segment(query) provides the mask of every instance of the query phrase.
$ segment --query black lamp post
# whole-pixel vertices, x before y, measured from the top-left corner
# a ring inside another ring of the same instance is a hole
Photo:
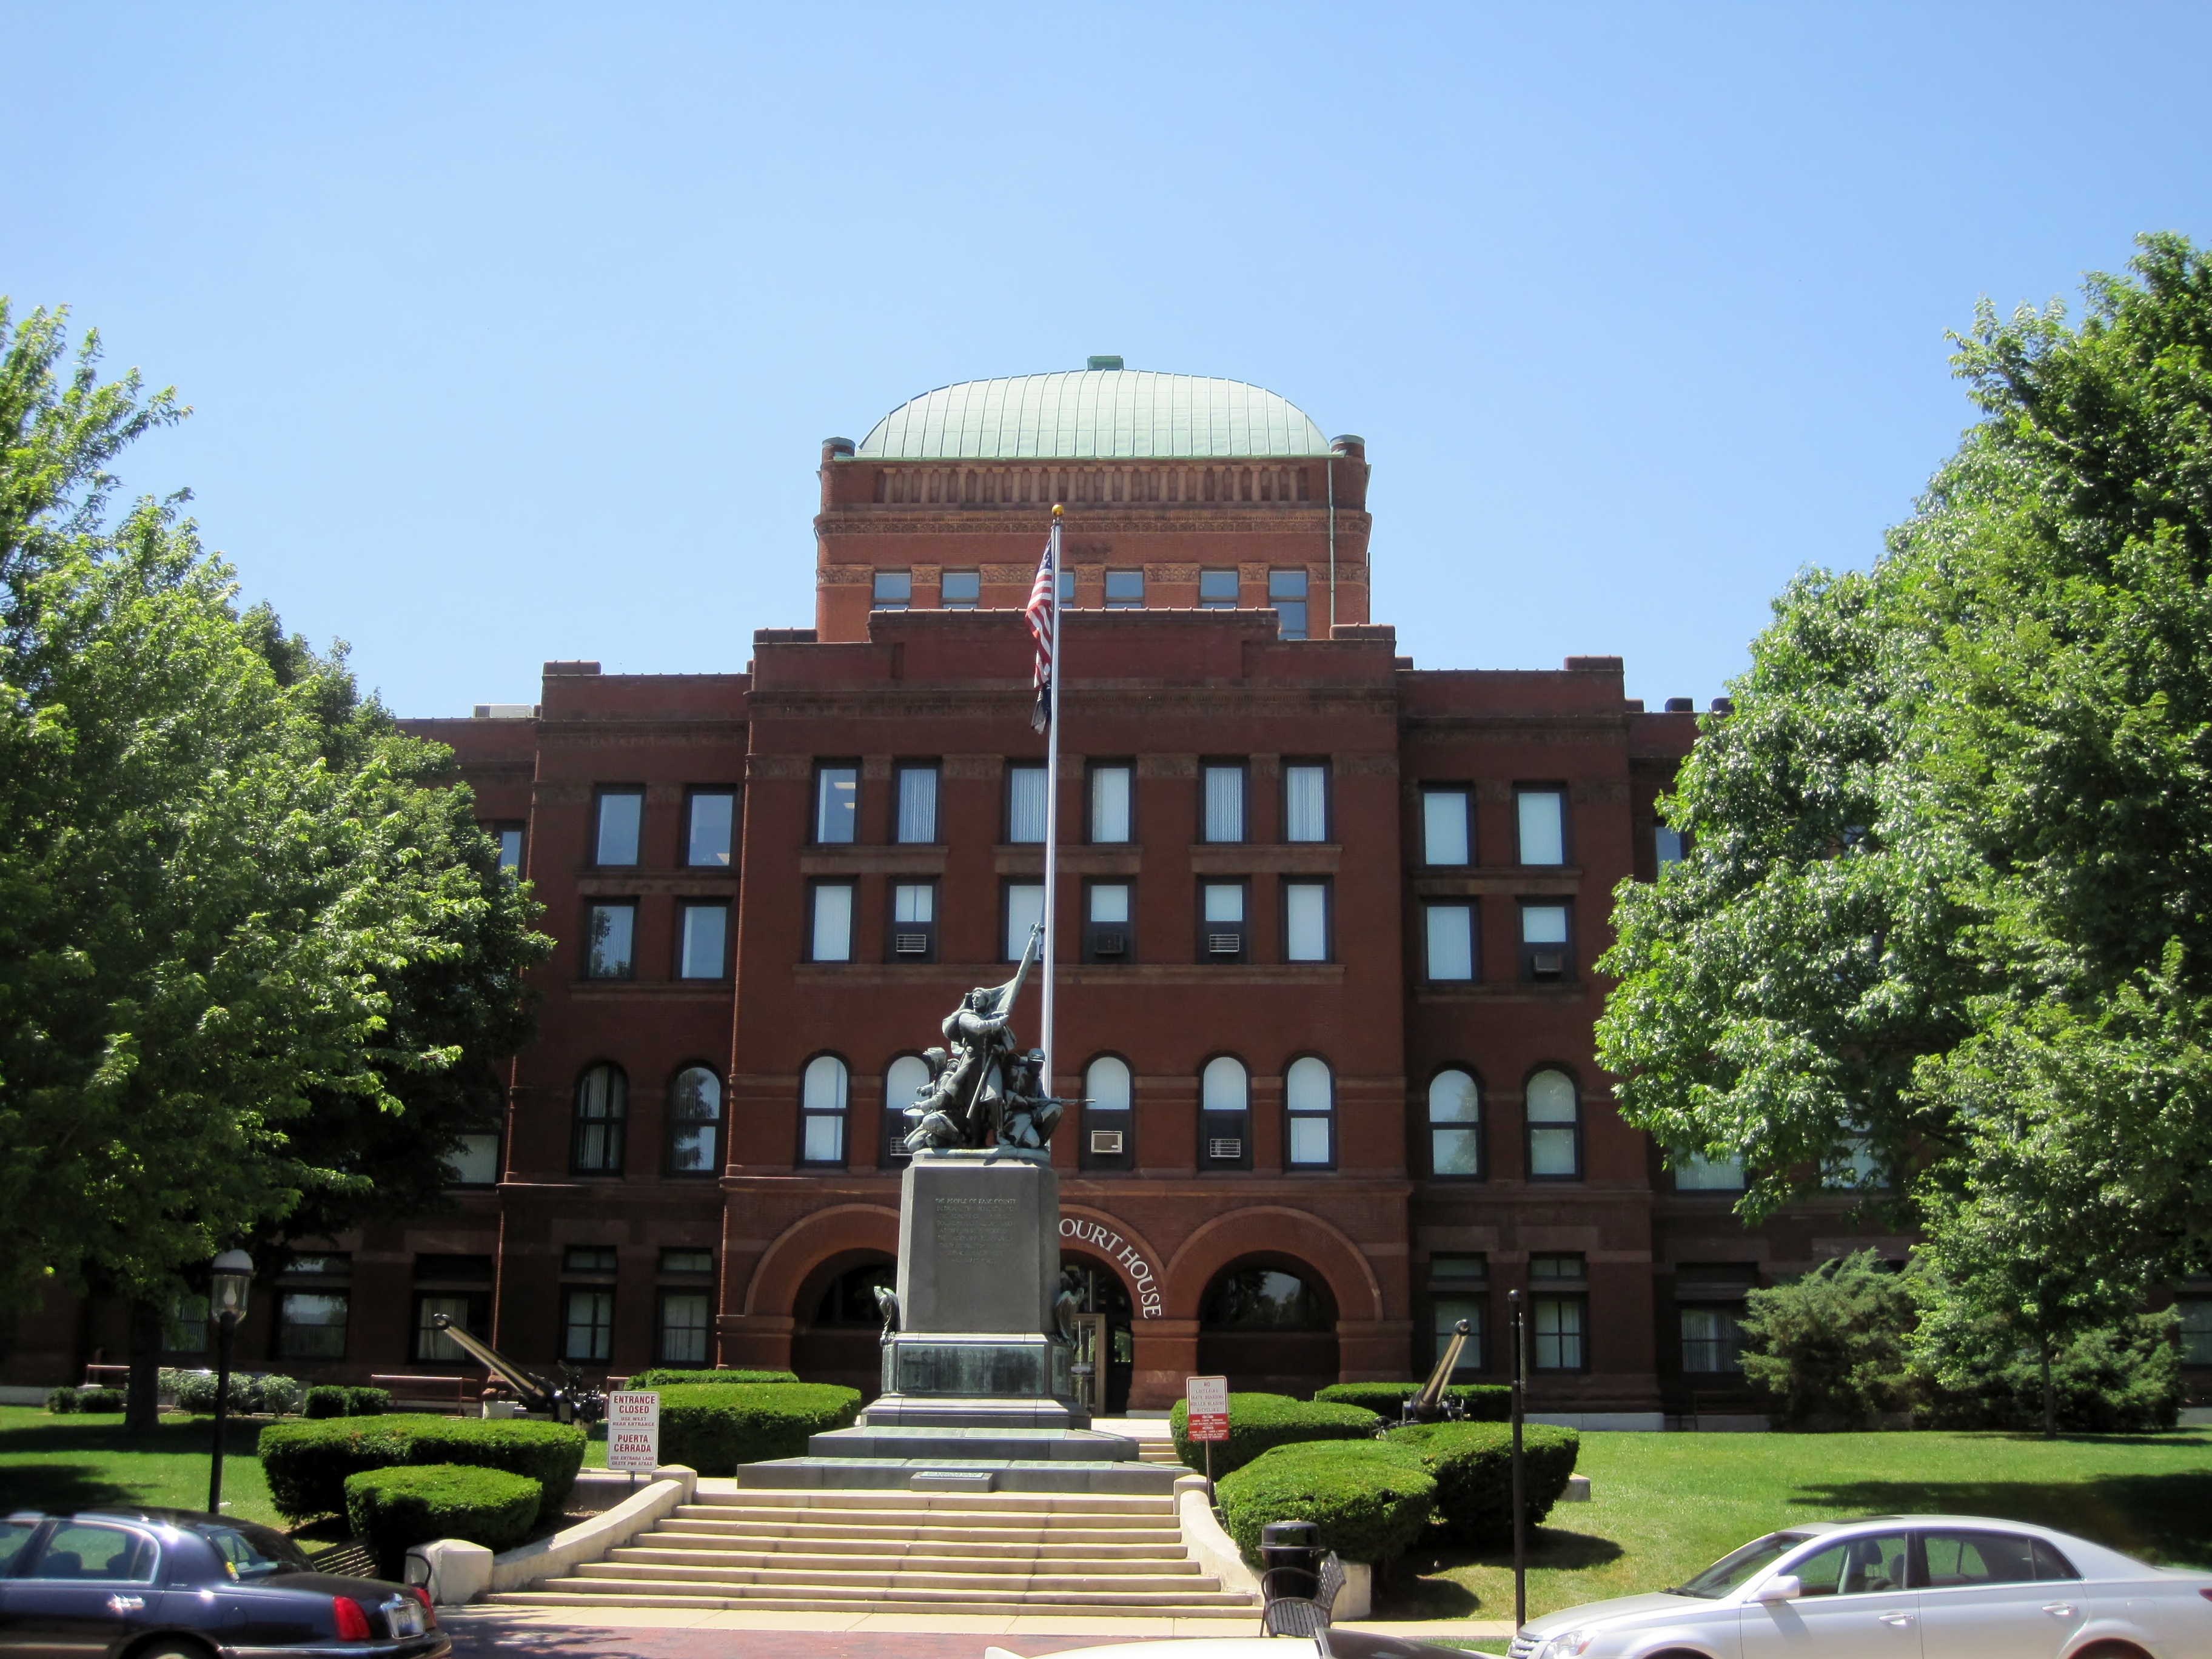
[[[216,1320],[218,1365],[214,1417],[214,1439],[207,1510],[210,1514],[220,1515],[228,1388],[235,1328],[245,1315],[254,1268],[252,1258],[241,1250],[233,1249],[220,1254],[212,1263],[210,1280],[210,1305]]]
[[[1520,1291],[1508,1293],[1510,1346],[1510,1488],[1515,1598],[1515,1633],[1526,1623],[1526,1523],[1523,1429],[1528,1362],[1525,1309]]]

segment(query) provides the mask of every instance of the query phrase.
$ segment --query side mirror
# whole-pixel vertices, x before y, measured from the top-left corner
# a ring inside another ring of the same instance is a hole
[[[1753,1599],[1757,1603],[1776,1603],[1799,1598],[1803,1589],[1798,1577],[1784,1574],[1771,1577],[1759,1587]]]

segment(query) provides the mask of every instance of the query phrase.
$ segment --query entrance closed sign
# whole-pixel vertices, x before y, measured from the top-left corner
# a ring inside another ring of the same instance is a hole
[[[1190,1376],[1186,1380],[1187,1438],[1194,1442],[1226,1441],[1229,1437],[1228,1395],[1226,1376]]]
[[[658,1393],[653,1391],[613,1392],[607,1395],[607,1468],[611,1470],[651,1472],[659,1466]]]

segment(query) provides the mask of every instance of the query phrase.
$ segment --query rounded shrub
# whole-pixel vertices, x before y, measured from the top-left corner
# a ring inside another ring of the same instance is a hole
[[[1435,1480],[1438,1516],[1455,1540],[1482,1547],[1509,1542],[1512,1535],[1510,1426],[1485,1422],[1402,1425],[1390,1431],[1384,1444],[1413,1452]],[[1528,1525],[1539,1525],[1565,1491],[1578,1456],[1579,1436],[1574,1430],[1549,1425],[1524,1424],[1524,1504]]]
[[[272,1416],[295,1415],[300,1413],[304,1400],[305,1386],[295,1379],[271,1373],[256,1379],[254,1391],[256,1410]]]
[[[625,1386],[628,1389],[644,1390],[686,1386],[766,1383],[795,1383],[801,1381],[795,1373],[784,1370],[690,1370],[670,1368],[659,1368],[646,1370],[630,1377]]]
[[[1228,1396],[1230,1438],[1212,1445],[1212,1470],[1216,1478],[1241,1468],[1273,1448],[1303,1442],[1371,1439],[1379,1425],[1375,1412],[1363,1407],[1330,1402],[1303,1402],[1285,1395],[1261,1393],[1232,1393]],[[1178,1401],[1170,1413],[1170,1427],[1178,1457],[1190,1468],[1202,1471],[1206,1466],[1206,1444],[1188,1440],[1187,1434],[1187,1402]]]
[[[659,1392],[660,1449],[666,1462],[686,1464],[705,1476],[729,1476],[739,1464],[805,1455],[811,1435],[853,1425],[862,1398],[857,1390],[831,1384],[766,1383],[665,1388]]]
[[[77,1413],[79,1407],[79,1391],[71,1386],[51,1389],[46,1399],[46,1407],[50,1413],[57,1414],[72,1414]]]
[[[212,1415],[216,1407],[218,1376],[211,1370],[179,1372],[175,1396],[176,1404],[180,1410],[200,1415]],[[257,1409],[257,1393],[253,1379],[234,1371],[228,1377],[226,1410],[232,1414],[246,1413]]]
[[[379,1573],[387,1579],[400,1577],[408,1548],[447,1537],[476,1543],[497,1552],[513,1548],[527,1536],[538,1517],[542,1495],[537,1481],[506,1471],[477,1467],[435,1464],[366,1470],[349,1476],[343,1484],[344,1512],[353,1534],[366,1540],[375,1556]]]
[[[258,1449],[273,1504],[293,1521],[344,1512],[346,1480],[354,1474],[374,1469],[437,1464],[494,1468],[535,1480],[545,1519],[560,1513],[584,1456],[585,1433],[574,1426],[519,1419],[485,1421],[411,1414],[395,1415],[298,1420],[270,1424],[263,1429]]]
[[[546,1521],[562,1513],[586,1455],[586,1433],[576,1426],[525,1419],[489,1420],[427,1417],[410,1419],[419,1425],[410,1432],[410,1464],[460,1465],[502,1470],[538,1482],[543,1494],[537,1520]]]
[[[1415,1382],[1339,1383],[1317,1390],[1314,1401],[1361,1406],[1371,1410],[1394,1425],[1401,1420],[1404,1401],[1418,1393],[1422,1384]],[[1511,1389],[1503,1385],[1451,1384],[1446,1388],[1447,1396],[1463,1404],[1468,1421],[1507,1421],[1510,1413]]]
[[[125,1390],[112,1387],[91,1387],[77,1389],[76,1410],[81,1413],[120,1413],[125,1409],[126,1397]]]
[[[1373,1441],[1292,1443],[1269,1449],[1216,1485],[1226,1528],[1249,1564],[1258,1566],[1263,1527],[1276,1522],[1304,1521],[1316,1526],[1319,1545],[1346,1560],[1376,1564],[1393,1560],[1419,1538],[1435,1510],[1437,1484],[1410,1448]]]
[[[306,1389],[303,1415],[315,1419],[351,1416],[374,1416],[387,1413],[391,1401],[389,1391],[380,1388],[324,1384]]]

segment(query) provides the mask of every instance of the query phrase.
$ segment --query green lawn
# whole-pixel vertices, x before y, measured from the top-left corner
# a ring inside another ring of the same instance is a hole
[[[2158,1564],[2212,1566],[2212,1434],[2200,1430],[2153,1436],[2070,1437],[2054,1443],[2002,1433],[1903,1433],[1809,1435],[1592,1433],[1583,1436],[1578,1470],[1592,1479],[1593,1502],[1557,1506],[1531,1540],[1528,1601],[1531,1616],[1583,1601],[1668,1587],[1758,1534],[1800,1522],[1896,1512],[1948,1512],[2033,1521],[2083,1535]],[[1396,1563],[1378,1595],[1378,1616],[1512,1618],[1511,1558],[1510,1553],[1409,1557]]]
[[[199,1510],[206,1504],[213,1419],[167,1414],[154,1434],[139,1439],[125,1434],[120,1414],[55,1416],[37,1407],[0,1407],[0,1513],[16,1507],[53,1509],[124,1502]],[[260,1424],[234,1422],[227,1426],[223,1494],[234,1515],[278,1524],[254,1450]]]

